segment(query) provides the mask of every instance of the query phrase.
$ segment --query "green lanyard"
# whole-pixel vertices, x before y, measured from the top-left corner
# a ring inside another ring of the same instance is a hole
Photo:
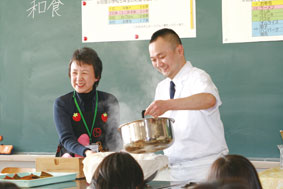
[[[75,91],[74,90],[73,96],[75,104],[80,114],[83,121],[85,127],[89,135],[90,145],[92,141],[91,133],[93,132],[93,131],[96,118],[97,113],[98,101],[98,94],[96,90],[96,102],[95,107],[94,116],[91,129],[91,132],[90,132],[86,122],[84,118],[80,108],[77,102],[75,95]]]

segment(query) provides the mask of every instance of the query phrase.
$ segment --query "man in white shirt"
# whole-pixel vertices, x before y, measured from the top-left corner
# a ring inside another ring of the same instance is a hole
[[[175,140],[172,146],[164,150],[164,154],[169,157],[171,179],[174,181],[182,181],[199,182],[205,179],[212,163],[220,156],[228,153],[228,148],[225,140],[223,124],[220,117],[219,107],[222,103],[219,96],[217,89],[210,77],[206,72],[193,66],[190,62],[185,59],[182,43],[178,35],[173,30],[165,28],[157,31],[152,35],[149,46],[149,52],[153,67],[163,74],[166,78],[157,85],[155,99],[147,108],[145,115],[150,115],[154,117],[168,117],[176,119],[173,127]]]

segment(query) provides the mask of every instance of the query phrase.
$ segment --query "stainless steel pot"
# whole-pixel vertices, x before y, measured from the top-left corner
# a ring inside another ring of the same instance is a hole
[[[119,129],[121,133],[124,144],[125,150],[131,153],[145,153],[154,152],[165,149],[172,145],[174,141],[172,125],[175,119],[162,117],[163,118],[144,118],[140,120],[135,121],[120,125]]]

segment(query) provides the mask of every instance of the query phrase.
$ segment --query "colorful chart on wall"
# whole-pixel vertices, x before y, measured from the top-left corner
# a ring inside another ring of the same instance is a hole
[[[260,41],[274,41],[283,39],[283,0],[232,0],[222,0],[222,21],[223,43],[255,42]]]
[[[82,2],[82,42],[122,41],[137,40],[148,40],[155,31],[162,28],[170,28],[176,31],[181,38],[189,38],[196,37],[195,10],[195,0],[180,0],[176,1],[172,0],[86,0]]]

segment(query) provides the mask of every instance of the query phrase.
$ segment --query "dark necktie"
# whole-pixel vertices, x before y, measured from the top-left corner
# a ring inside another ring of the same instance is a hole
[[[170,99],[173,99],[174,98],[175,90],[175,85],[173,81],[170,81]]]

